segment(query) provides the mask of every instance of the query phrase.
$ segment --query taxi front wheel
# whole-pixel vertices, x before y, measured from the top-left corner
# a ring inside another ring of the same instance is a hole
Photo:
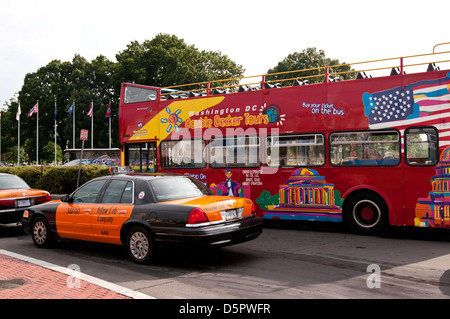
[[[35,245],[40,248],[46,248],[50,246],[54,242],[53,237],[51,233],[49,225],[47,221],[44,217],[38,217],[33,221],[31,231],[32,229],[32,238]]]
[[[131,229],[128,234],[127,239],[126,245],[127,251],[131,259],[136,263],[141,264],[145,264],[149,263],[152,257],[154,248],[153,238],[151,236],[149,232],[146,228],[140,226],[136,226]]]

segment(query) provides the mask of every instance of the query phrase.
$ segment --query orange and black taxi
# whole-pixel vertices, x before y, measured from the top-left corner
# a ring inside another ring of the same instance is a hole
[[[203,184],[196,179],[186,175],[140,174],[127,172],[93,179],[62,199],[28,208],[23,215],[22,222],[26,231],[31,233],[34,244],[40,248],[50,246],[53,241],[60,238],[124,245],[132,261],[139,263],[147,263],[151,260],[155,247],[159,244],[164,243],[191,244],[213,246],[231,245],[254,239],[262,233],[262,219],[255,215],[253,203],[250,199],[215,195]]]
[[[25,209],[33,205],[43,203],[51,200],[51,194],[45,190],[33,189],[23,180],[19,177],[15,175],[3,173],[0,173],[0,223],[3,224],[17,223],[21,221],[22,215]]]

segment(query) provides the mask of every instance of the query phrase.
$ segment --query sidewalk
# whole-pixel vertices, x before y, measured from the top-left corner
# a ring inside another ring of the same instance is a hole
[[[150,299],[151,297],[134,291],[99,279],[76,271],[72,269],[62,267],[0,249],[0,300],[3,299]]]

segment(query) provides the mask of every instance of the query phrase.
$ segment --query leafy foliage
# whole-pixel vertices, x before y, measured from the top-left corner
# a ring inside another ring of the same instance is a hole
[[[173,35],[159,34],[154,39],[145,41],[141,44],[135,41],[126,47],[128,48],[115,56],[118,62],[118,76],[121,82],[131,82],[149,85],[159,87],[164,87],[190,83],[195,83],[209,81],[220,80],[243,76],[244,71],[243,67],[230,60],[227,56],[215,51],[200,51],[192,45],[188,45],[182,40]]]
[[[341,64],[338,59],[333,59],[327,58],[323,50],[318,50],[315,48],[308,48],[300,52],[295,52],[289,55],[281,61],[273,68],[268,70],[268,74],[279,73],[284,73],[268,76],[267,81],[280,81],[284,79],[302,78],[307,78],[310,83],[316,83],[323,82],[325,72],[323,68],[327,66],[338,66],[330,68],[329,73],[334,73],[347,72],[351,70],[351,66]],[[354,73],[347,73],[338,76],[342,79],[349,79],[354,78]],[[306,70],[301,72],[288,72],[291,71],[296,71],[298,70]],[[293,82],[289,82],[285,85],[291,85]]]
[[[55,117],[57,126],[57,144],[60,149],[73,148],[81,148],[80,129],[91,129],[91,118],[86,116],[92,102],[94,106],[94,148],[105,148],[109,146],[109,123],[105,117],[107,108],[111,103],[112,147],[119,147],[118,120],[119,95],[122,81],[154,86],[163,86],[243,76],[243,68],[219,52],[201,51],[173,35],[159,34],[154,39],[145,41],[141,44],[136,41],[130,43],[125,50],[116,54],[117,62],[113,62],[101,55],[89,62],[77,53],[71,62],[52,61],[36,71],[25,76],[24,83],[18,95],[5,104],[7,108],[2,115],[2,126],[10,128],[7,134],[2,134],[2,150],[10,150],[18,144],[16,114],[20,103],[21,110],[20,125],[20,143],[31,161],[36,160],[36,140],[37,124],[39,131],[39,158],[41,162],[52,162],[54,157],[43,151],[43,147],[54,141],[55,131]],[[73,145],[73,116],[66,112],[75,101],[75,145]],[[28,118],[27,113],[37,102],[39,107],[39,124],[35,113]],[[17,154],[3,154],[3,159],[12,163],[17,161]],[[92,138],[91,131],[88,138]]]

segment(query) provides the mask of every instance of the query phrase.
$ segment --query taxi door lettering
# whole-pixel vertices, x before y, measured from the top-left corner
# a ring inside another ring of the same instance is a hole
[[[92,240],[92,233],[91,218],[92,212],[95,208],[96,204],[72,203],[61,203],[58,207],[56,213],[56,221],[57,231],[60,236],[64,238],[67,238],[83,240]]]
[[[120,231],[122,226],[125,221],[129,219],[134,206],[133,205],[115,204],[98,204],[95,211],[92,214],[92,229],[95,240],[100,242],[117,244],[121,244],[120,237]]]

